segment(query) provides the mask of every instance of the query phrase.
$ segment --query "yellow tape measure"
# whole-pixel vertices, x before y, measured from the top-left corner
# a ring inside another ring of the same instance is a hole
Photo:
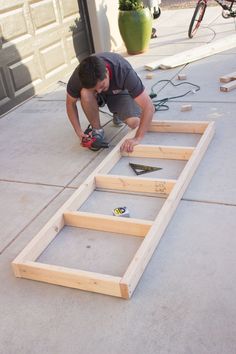
[[[123,217],[129,217],[129,212],[127,208],[128,207],[118,207],[113,210],[113,214],[114,216]]]

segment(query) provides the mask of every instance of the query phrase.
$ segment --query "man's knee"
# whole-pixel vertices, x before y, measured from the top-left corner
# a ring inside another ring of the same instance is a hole
[[[134,129],[138,127],[140,123],[140,118],[136,117],[129,117],[131,118],[127,118],[124,122],[126,124],[132,129]]]

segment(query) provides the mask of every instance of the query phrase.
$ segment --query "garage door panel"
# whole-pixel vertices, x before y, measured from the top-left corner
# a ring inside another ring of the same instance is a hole
[[[13,86],[16,93],[24,87],[36,82],[36,81],[40,80],[40,73],[36,64],[36,61],[33,55],[32,55],[14,64],[9,66],[9,69],[12,80]]]
[[[81,59],[89,54],[89,45],[84,18],[79,12],[78,4],[77,0],[13,0],[4,2],[0,0],[0,30],[3,36],[2,41],[2,48],[0,42],[0,115],[34,94],[39,92],[51,84],[59,80],[71,72]]]
[[[62,18],[64,19],[71,16],[75,14],[78,14],[79,11],[77,2],[73,1],[60,1],[61,5],[60,7],[61,9]]]
[[[48,74],[52,71],[61,67],[65,65],[66,63],[64,55],[64,51],[62,41],[59,41],[45,48],[40,50],[40,52],[46,73],[47,74]]]
[[[28,33],[26,22],[23,11],[23,8],[16,8],[18,9],[13,9],[6,13],[1,15],[1,25],[3,40],[3,44]]]
[[[54,6],[54,2],[51,0],[42,0],[34,3],[30,5],[30,12],[35,28],[37,34],[37,30],[42,29],[46,30],[48,26],[53,24],[58,26],[59,22],[58,14],[55,7]]]
[[[4,13],[10,10],[18,7],[18,8],[23,6],[24,4],[24,0],[12,0],[8,1],[4,0],[0,0],[0,6],[2,13]]]

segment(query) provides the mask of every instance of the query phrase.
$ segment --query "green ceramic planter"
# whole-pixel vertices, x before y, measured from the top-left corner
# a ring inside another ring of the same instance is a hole
[[[128,54],[139,54],[144,52],[148,49],[149,43],[151,37],[152,29],[152,17],[151,13],[148,8],[138,10],[134,11],[119,11],[118,21],[120,33],[126,47]]]

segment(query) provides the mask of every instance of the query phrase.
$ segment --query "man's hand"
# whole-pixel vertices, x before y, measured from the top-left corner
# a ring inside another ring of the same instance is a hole
[[[82,142],[83,139],[91,138],[92,136],[92,132],[88,134],[85,134],[82,130],[79,134],[78,132],[78,136],[81,142]]]
[[[149,127],[153,117],[154,111],[154,107],[152,102],[149,96],[146,91],[143,91],[143,93],[139,95],[139,96],[135,98],[136,103],[141,107],[142,113],[140,119],[140,123],[134,138],[125,140],[123,144],[121,146],[120,150],[124,152],[131,153],[133,150],[134,146],[139,144],[140,143]]]
[[[128,139],[124,141],[124,142],[121,146],[120,151],[123,152],[131,153],[133,150],[134,146],[139,144],[141,140],[142,139],[135,138],[131,138],[133,139]]]

